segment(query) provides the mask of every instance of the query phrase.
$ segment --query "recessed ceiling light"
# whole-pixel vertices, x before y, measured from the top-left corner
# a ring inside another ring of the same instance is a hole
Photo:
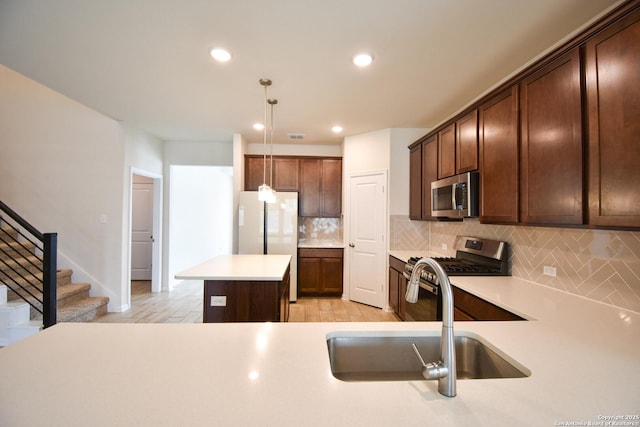
[[[231,53],[227,50],[223,48],[212,48],[210,51],[211,56],[217,61],[220,62],[228,62],[231,58]]]
[[[372,62],[373,61],[373,57],[371,54],[367,53],[359,53],[353,57],[353,62],[356,66],[361,67],[365,67],[369,66]]]
[[[332,131],[335,133],[339,133],[343,131],[343,128],[341,126],[337,125],[332,127]]]
[[[265,126],[261,123],[255,123],[254,125],[253,123],[253,128],[258,131],[260,131],[264,130]]]

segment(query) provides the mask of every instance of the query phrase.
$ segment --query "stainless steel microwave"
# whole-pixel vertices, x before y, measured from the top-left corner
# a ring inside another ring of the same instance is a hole
[[[470,172],[435,181],[431,183],[431,213],[433,217],[450,218],[478,217],[479,207],[478,186],[479,176],[478,172]]]

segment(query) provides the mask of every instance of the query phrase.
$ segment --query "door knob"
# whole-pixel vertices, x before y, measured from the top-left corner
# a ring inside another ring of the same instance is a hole
[[[349,247],[354,248],[355,246],[352,242],[351,244],[350,242]]]

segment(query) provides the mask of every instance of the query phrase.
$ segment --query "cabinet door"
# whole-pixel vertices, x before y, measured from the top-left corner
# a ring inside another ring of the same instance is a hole
[[[262,156],[245,156],[245,191],[257,191],[259,186],[263,184],[263,182],[269,183],[270,177],[270,162],[267,157],[266,165],[267,169],[264,175],[264,160]]]
[[[342,210],[342,161],[339,159],[322,159],[322,179],[321,202],[321,217],[332,217],[336,218],[341,216]]]
[[[586,87],[588,112],[589,188],[588,199],[589,210],[588,223],[599,226],[640,227],[640,20],[640,11],[637,11],[588,42],[586,46]]]
[[[410,149],[410,155],[409,170],[410,178],[409,209],[409,219],[418,220],[422,219],[422,145],[418,144]]]
[[[500,94],[479,108],[480,133],[480,168],[481,172],[480,187],[481,206],[480,221],[484,223],[518,223],[518,184],[519,180],[518,137],[518,87],[514,87]]]
[[[455,155],[455,123],[452,123],[438,133],[438,178],[440,179],[455,175],[456,166]]]
[[[343,290],[343,250],[333,248],[329,249],[323,248],[300,248],[298,254],[298,291],[299,295],[319,296],[341,295]]]
[[[405,297],[408,281],[403,275],[400,275],[399,280],[399,298],[398,311],[397,313],[400,319],[404,321],[406,317],[406,305],[407,303]]]
[[[431,198],[431,182],[438,180],[438,146],[435,135],[422,143],[422,219],[435,219],[431,214],[432,201]]]
[[[321,257],[300,257],[298,260],[298,294],[303,295],[307,294],[314,295],[320,292],[320,271],[321,273],[320,264]]]
[[[321,159],[302,159],[300,162],[300,184],[299,215],[303,217],[321,217],[321,182],[322,164]]]
[[[398,313],[399,305],[399,295],[400,273],[394,269],[390,267],[389,270],[389,297],[388,301],[389,305],[395,313]]]
[[[521,87],[521,141],[522,145],[521,160],[521,221],[531,224],[583,224],[583,202],[582,195],[583,163],[581,109],[580,62],[578,48],[574,50],[548,65],[525,80]]]
[[[274,157],[273,162],[274,175],[273,178],[274,187],[276,191],[297,191],[300,189],[299,184],[299,159],[285,158],[278,158]]]
[[[474,171],[478,169],[478,116],[477,109],[473,111],[457,121],[456,126],[456,174],[458,174],[470,171]]]
[[[343,261],[342,257],[339,258],[323,258],[321,261],[321,293],[327,295],[341,295],[343,290]]]

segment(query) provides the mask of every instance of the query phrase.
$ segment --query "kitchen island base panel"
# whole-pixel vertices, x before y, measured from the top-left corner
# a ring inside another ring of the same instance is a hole
[[[288,267],[284,277],[282,281],[248,281],[226,280],[204,280],[203,323],[226,322],[235,322],[288,321],[289,309],[289,287],[290,271]]]

